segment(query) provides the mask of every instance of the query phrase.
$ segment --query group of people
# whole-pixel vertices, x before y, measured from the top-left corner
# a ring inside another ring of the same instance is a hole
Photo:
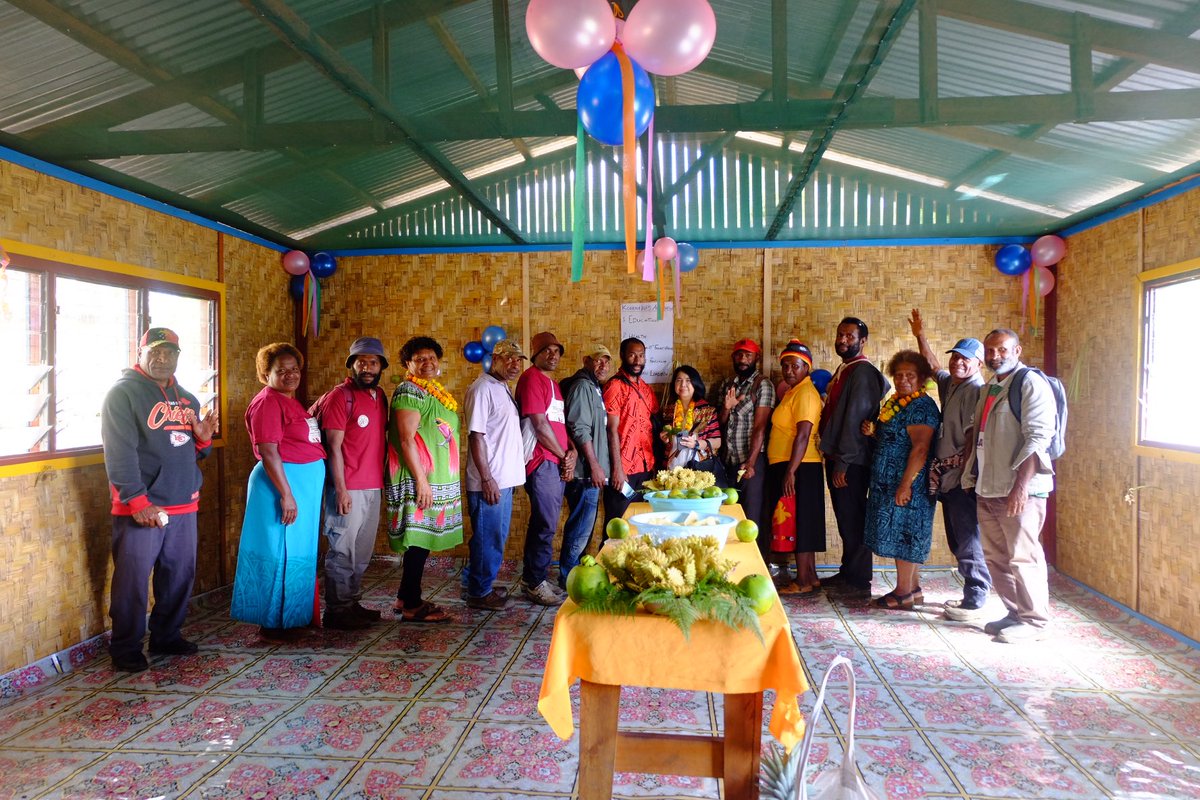
[[[1009,613],[984,628],[1003,642],[1041,638],[1049,620],[1047,575],[1039,538],[1054,474],[1047,451],[1055,429],[1055,400],[1046,380],[1026,380],[1018,334],[1005,329],[957,341],[943,370],[915,309],[909,321],[919,349],[897,352],[886,367],[897,391],[866,356],[868,325],[849,316],[836,327],[835,350],[841,362],[822,395],[812,382],[813,358],[808,346],[793,338],[778,353],[782,380],[776,386],[759,366],[763,349],[751,338],[731,347],[731,372],[710,397],[700,372],[685,364],[674,369],[664,404],[643,377],[647,350],[638,338],[621,341],[616,365],[607,346],[592,343],[580,353],[579,369],[560,382],[554,377],[567,350],[551,331],[533,336],[530,356],[508,338],[495,344],[489,365],[462,398],[466,425],[466,509],[472,528],[461,591],[468,607],[493,610],[507,606],[509,593],[496,583],[511,525],[514,489],[524,485],[530,504],[520,584],[522,598],[546,606],[563,602],[566,577],[587,549],[602,503],[605,523],[623,515],[658,469],[680,466],[712,472],[718,485],[737,488],[746,516],[768,532],[781,499],[794,509],[794,575],[775,566],[780,593],[809,594],[825,589],[869,598],[875,555],[896,560],[896,589],[872,601],[882,608],[907,609],[924,600],[917,571],[930,553],[934,507],[941,500],[949,543],[965,581],[964,595],[945,609],[951,619],[975,620],[993,586]],[[313,621],[316,608],[317,541],[322,530],[328,543],[324,563],[325,627],[354,630],[379,622],[382,612],[362,606],[362,578],[385,510],[389,544],[404,557],[394,613],[406,622],[448,622],[448,612],[421,595],[426,557],[464,541],[459,402],[440,381],[443,348],[433,337],[415,336],[400,349],[406,374],[389,399],[379,382],[389,363],[379,338],[361,337],[350,346],[345,379],[306,409],[296,397],[305,358],[292,344],[274,342],[258,351],[255,370],[263,385],[244,417],[258,463],[250,474],[231,608],[233,618],[259,625],[266,640],[289,641]],[[197,648],[180,633],[194,577],[200,469],[219,421],[174,380],[180,340],[167,328],[150,328],[139,342],[138,360],[107,395],[102,413],[105,460],[113,498],[112,663],[127,672],[148,667],[142,649],[151,572],[156,602],[149,620],[151,653],[189,654]],[[821,581],[814,554],[824,552],[826,487],[844,549],[839,571]],[[551,579],[552,547],[565,500],[567,512],[555,581]],[[768,562],[779,558],[766,534],[757,540]],[[935,377],[942,408],[926,394]]]

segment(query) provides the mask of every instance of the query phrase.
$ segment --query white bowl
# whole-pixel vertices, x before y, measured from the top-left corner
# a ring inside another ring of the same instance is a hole
[[[731,529],[738,521],[731,516],[684,511],[658,511],[634,515],[627,521],[641,534],[651,539],[656,545],[670,538],[679,538],[691,536],[711,536],[717,540],[719,549],[723,550]],[[710,519],[716,522],[704,525],[690,524],[681,524],[693,513],[701,519]]]

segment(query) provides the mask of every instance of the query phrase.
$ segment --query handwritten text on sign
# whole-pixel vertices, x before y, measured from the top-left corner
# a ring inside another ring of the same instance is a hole
[[[646,347],[646,365],[641,378],[650,383],[665,383],[670,380],[673,364],[673,303],[663,303],[663,318],[658,320],[657,302],[625,303],[621,305],[621,339],[635,337],[642,340]]]

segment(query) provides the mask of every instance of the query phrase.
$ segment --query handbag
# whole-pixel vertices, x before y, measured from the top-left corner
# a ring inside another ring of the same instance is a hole
[[[771,534],[770,551],[774,553],[795,553],[796,537],[795,505],[796,499],[795,494],[781,497],[774,509],[771,519]]]
[[[854,757],[854,733],[856,702],[856,685],[851,662],[843,656],[837,655],[827,670],[821,684],[813,711],[800,747],[798,775],[800,779],[799,784],[798,800],[879,800],[878,795],[866,786],[857,769]],[[804,777],[811,751],[815,730],[823,709],[827,684],[831,675],[840,668],[844,670],[848,678],[849,694],[849,707],[846,742],[843,760],[839,767],[826,770],[809,783]]]

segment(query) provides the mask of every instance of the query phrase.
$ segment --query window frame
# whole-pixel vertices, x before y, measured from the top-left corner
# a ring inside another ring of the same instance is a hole
[[[1146,386],[1147,331],[1150,321],[1148,317],[1148,300],[1150,292],[1157,288],[1192,278],[1188,275],[1193,273],[1195,279],[1200,280],[1200,257],[1164,267],[1144,271],[1138,274],[1135,281],[1137,296],[1137,312],[1134,320],[1137,346],[1135,375],[1136,379],[1134,401],[1132,405],[1133,421],[1133,449],[1136,455],[1196,463],[1200,463],[1200,447],[1183,446],[1145,440],[1143,434],[1143,426]]]
[[[44,275],[46,306],[46,345],[49,359],[53,360],[57,348],[55,276],[137,291],[139,327],[144,329],[149,318],[149,292],[166,293],[207,300],[215,304],[214,368],[216,372],[217,403],[221,416],[225,417],[226,390],[222,367],[225,353],[225,285],[220,282],[186,276],[94,257],[0,239],[11,260],[8,269]],[[103,463],[103,449],[100,445],[27,453],[0,455],[0,477]],[[56,371],[52,368],[47,378],[49,397],[48,421],[52,429],[50,435],[52,442],[56,423]],[[218,433],[214,438],[213,447],[223,447],[223,437]]]

